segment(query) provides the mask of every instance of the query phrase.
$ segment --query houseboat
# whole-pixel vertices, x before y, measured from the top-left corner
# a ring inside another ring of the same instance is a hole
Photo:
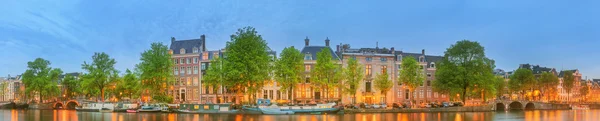
[[[78,107],[76,107],[76,111],[87,112],[99,112],[104,109],[105,110],[113,110],[114,108],[114,104],[110,103],[83,103],[82,106]]]
[[[138,104],[136,103],[117,103],[115,108],[114,111],[115,112],[127,112],[127,110],[137,110],[138,108]]]
[[[168,108],[169,108],[167,104],[161,104],[163,103],[155,104],[149,104],[145,103],[147,104],[142,105],[140,109],[138,109],[138,112],[170,112]]]
[[[180,104],[179,109],[176,110],[176,112],[183,113],[195,113],[202,114],[221,113],[227,114],[234,113],[238,113],[238,110],[235,110],[231,108],[231,104]]]

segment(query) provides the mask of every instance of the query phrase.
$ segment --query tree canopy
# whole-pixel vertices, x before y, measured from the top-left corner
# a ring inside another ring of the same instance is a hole
[[[84,64],[82,64],[82,69],[86,71],[88,73],[85,73],[82,77],[82,78],[87,86],[84,87],[86,87],[99,90],[100,92],[101,101],[104,102],[105,97],[106,98],[104,94],[106,89],[109,85],[110,84],[118,79],[118,72],[114,67],[115,63],[117,62],[113,59],[115,58],[110,58],[108,54],[107,54],[103,52],[101,53],[95,53],[92,57],[92,62],[90,63],[84,62]]]
[[[129,97],[129,99],[131,99],[139,97],[141,87],[141,83],[139,79],[138,74],[128,69],[125,72],[125,73],[121,79],[117,82],[116,91],[117,92],[119,93],[117,97],[121,99],[121,98],[125,97]]]
[[[409,57],[404,57],[401,61],[401,68],[399,78],[399,82],[397,82],[407,87],[413,96],[410,97],[414,97],[414,93],[413,95],[414,89],[421,85],[423,85],[425,78],[423,75],[424,70],[420,69],[420,66],[416,59],[411,56],[407,56]]]
[[[65,89],[66,94],[64,95],[67,97],[72,98],[77,95],[81,93],[82,89],[81,84],[81,80],[80,80],[69,74],[66,74],[61,83]]]
[[[55,96],[60,93],[57,86],[58,82],[59,76],[63,73],[61,69],[55,68],[54,69],[50,67],[50,62],[41,58],[36,58],[35,60],[27,63],[28,68],[22,76],[22,82],[26,88],[25,93],[29,94],[33,93],[37,93],[42,103],[46,96]]]
[[[140,72],[140,76],[139,78],[142,82],[142,90],[149,92],[144,95],[151,95],[153,101],[160,102],[172,102],[173,97],[167,94],[167,84],[171,84],[174,80],[173,71],[172,69],[174,65],[172,61],[171,55],[167,46],[160,42],[156,42],[151,44],[151,49],[145,51],[141,54],[140,63],[136,65],[138,72]]]
[[[462,93],[461,97],[463,102],[466,101],[466,95],[468,91],[474,89],[474,85],[484,86],[488,86],[485,84],[492,84],[484,81],[490,81],[494,79],[493,71],[494,65],[494,61],[486,57],[483,46],[481,46],[478,42],[466,40],[462,40],[454,44],[445,51],[444,56],[437,66],[436,75],[436,80],[433,88],[438,91],[444,93],[453,93],[457,92]]]
[[[559,80],[557,76],[551,73],[547,72],[543,72],[540,77],[539,80],[540,85],[539,85],[542,89],[542,94],[548,99],[554,99],[550,97],[555,97],[558,95],[558,91],[557,87],[559,84]]]
[[[356,98],[356,93],[359,87],[360,81],[362,81],[364,78],[364,71],[363,73],[362,65],[358,63],[358,61],[354,58],[350,58],[347,63],[347,65],[345,69],[344,70],[344,75],[346,82],[343,84],[345,84],[344,88],[344,92],[353,96],[355,98],[352,98],[352,103],[357,103],[355,102]]]
[[[224,66],[224,70],[228,70],[226,74],[226,80],[236,92],[244,92],[247,94],[253,95],[262,88],[267,80],[271,79],[269,74],[272,72],[271,63],[274,59],[268,55],[270,50],[266,42],[253,27],[245,27],[238,30],[236,33],[231,36],[231,40],[226,43],[225,61],[227,62]],[[255,96],[251,96],[253,99]]]
[[[389,78],[389,75],[386,71],[385,73],[381,73],[377,75],[374,81],[374,86],[381,92],[379,93],[385,97],[387,92],[392,89],[393,83]],[[385,101],[385,99],[382,100]]]
[[[326,48],[324,48],[319,52],[317,52],[317,58],[316,63],[313,70],[311,70],[311,79],[315,80],[311,82],[315,84],[317,90],[321,89],[319,88],[325,88],[321,91],[324,91],[326,95],[325,96],[325,100],[327,100],[330,95],[330,89],[334,88],[334,90],[336,86],[340,86],[341,73],[342,71],[339,65],[337,65],[335,61],[332,58],[330,50]]]
[[[275,72],[275,79],[281,87],[282,92],[283,91],[287,91],[289,92],[288,97],[288,99],[292,99],[292,97],[293,87],[304,79],[304,70],[305,72],[303,61],[303,54],[297,49],[292,46],[293,47],[288,47],[284,48],[282,52],[280,54],[280,58],[276,61],[274,70]]]
[[[562,85],[563,87],[566,91],[568,96],[567,97],[567,101],[570,101],[570,94],[575,85],[575,75],[574,77],[573,72],[569,71],[565,71],[563,77],[563,85]]]

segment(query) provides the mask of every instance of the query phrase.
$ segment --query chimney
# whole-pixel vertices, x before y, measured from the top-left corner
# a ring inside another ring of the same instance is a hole
[[[202,46],[202,51],[206,51],[206,45],[205,47],[206,44],[205,37],[204,33],[202,36],[201,34],[200,40],[201,38]]]
[[[329,41],[328,36],[325,41],[325,45],[328,47],[329,47],[330,39]]]
[[[307,35],[305,41],[305,46],[309,46],[309,40]]]
[[[422,54],[425,55],[425,49],[422,49]]]
[[[336,45],[336,51],[341,52],[340,49],[340,45]]]
[[[171,37],[171,43],[175,42],[176,41],[175,37]]]
[[[395,54],[395,48],[393,47],[391,47],[390,50],[392,54]]]

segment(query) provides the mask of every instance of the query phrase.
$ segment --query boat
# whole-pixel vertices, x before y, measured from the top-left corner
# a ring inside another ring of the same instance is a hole
[[[144,104],[139,110],[138,108],[138,112],[161,112],[162,110],[163,109],[159,107],[161,106],[157,104]]]
[[[127,110],[137,110],[138,106],[138,104],[136,103],[117,103],[116,108],[115,106],[114,112],[127,112]]]
[[[105,108],[101,108],[99,112],[108,113],[114,112],[113,111],[113,109]]]
[[[285,114],[294,114],[294,112],[292,111],[284,111],[280,109],[281,108],[276,105],[277,104],[273,104],[270,106],[259,106],[259,108],[263,114],[265,114],[280,115]]]
[[[137,113],[139,111],[131,109],[130,110],[126,110],[127,113]]]
[[[589,110],[589,106],[587,105],[571,105],[571,109],[574,110]]]
[[[256,106],[251,106],[246,105],[242,106],[242,112],[248,114],[262,114],[262,111]]]
[[[292,111],[295,113],[308,113],[312,114],[329,113],[335,113],[339,111],[341,109],[334,107],[337,104],[335,103],[328,103],[324,104],[317,104],[313,106],[282,106],[280,109],[283,111]]]
[[[180,104],[180,108],[175,111],[181,113],[186,113],[205,114],[214,114],[212,113],[227,114],[237,113],[240,111],[232,109],[231,108],[231,104]]]
[[[83,103],[82,106],[78,107],[76,107],[76,111],[87,112],[99,112],[104,108],[106,108],[106,110],[111,110],[111,113],[114,108],[114,105],[110,103]]]

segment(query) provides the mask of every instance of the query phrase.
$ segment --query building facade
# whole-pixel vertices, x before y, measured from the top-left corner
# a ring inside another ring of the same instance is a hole
[[[199,39],[177,40],[173,37],[171,39],[171,43],[169,52],[172,54],[173,63],[174,63],[173,73],[175,80],[168,88],[168,94],[172,95],[174,99],[174,103],[201,103],[200,93],[201,89],[200,80],[200,55],[206,51],[205,42],[205,35],[201,35]]]
[[[414,94],[409,93],[409,89],[404,85],[396,80],[394,84],[395,102],[404,103],[409,101],[414,98],[416,104],[421,104],[419,103],[442,102],[449,101],[449,95],[440,93],[433,91],[432,84],[435,79],[436,67],[436,63],[442,59],[442,56],[426,55],[424,48],[421,53],[409,53],[401,51],[394,51],[395,59],[395,65],[394,72],[396,79],[398,78],[402,67],[401,63],[403,58],[411,56],[418,61],[420,67],[423,71],[424,78],[422,85],[414,89]]]
[[[395,66],[394,56],[395,58],[394,52],[387,49],[373,48],[347,49],[339,49],[338,45],[338,50],[341,54],[343,58],[341,63],[345,64],[344,67],[346,67],[349,60],[354,59],[361,65],[365,72],[363,80],[359,84],[358,90],[356,92],[356,102],[362,102],[371,104],[376,103],[380,103],[387,102],[389,103],[394,102],[394,98],[392,89],[386,92],[381,92],[375,85],[375,79],[379,74],[388,73],[390,82],[397,79],[393,71]],[[352,103],[353,95],[344,95],[343,103]]]
[[[559,82],[558,88],[559,94],[558,92],[558,97],[561,102],[575,102],[582,101],[582,97],[579,93],[579,89],[583,86],[581,86],[582,79],[582,75],[577,68],[573,70],[564,70],[560,71],[559,76],[558,74]],[[564,79],[564,74],[567,72],[572,72],[574,77],[573,86],[573,87],[570,91],[565,88],[565,84],[567,84],[563,81]]]
[[[293,99],[295,103],[310,103],[330,101],[341,102],[341,96],[342,92],[340,87],[332,89],[330,89],[326,92],[320,87],[315,86],[312,82],[310,73],[315,67],[316,62],[317,58],[317,53],[323,50],[332,52],[331,53],[332,60],[334,60],[336,64],[340,64],[341,61],[337,54],[330,48],[329,44],[330,40],[327,38],[325,41],[325,46],[310,45],[310,41],[307,36],[305,40],[305,45],[301,52],[304,56],[305,76],[306,76],[304,81],[299,83],[294,89],[294,99]],[[326,96],[327,92],[330,93]]]

